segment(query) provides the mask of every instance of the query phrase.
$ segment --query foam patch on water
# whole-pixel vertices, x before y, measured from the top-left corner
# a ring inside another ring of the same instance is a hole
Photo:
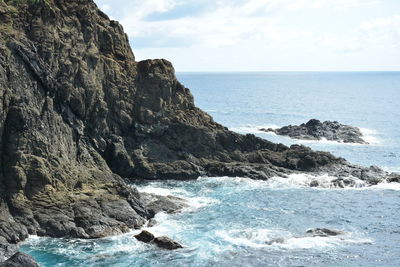
[[[162,196],[176,196],[187,195],[187,193],[185,190],[178,188],[167,188],[154,186],[150,184],[151,185],[149,185],[142,187],[137,186],[137,187],[140,192],[154,194]]]
[[[226,230],[216,231],[216,236],[220,237],[223,240],[235,246],[240,246],[256,248],[281,249],[289,250],[304,249],[323,249],[329,247],[335,247],[346,244],[363,243],[373,243],[372,239],[363,237],[353,233],[346,233],[342,235],[326,237],[300,236],[295,236],[289,232],[277,229],[254,229],[238,230],[235,229],[231,230]]]
[[[325,189],[338,188],[363,188],[368,185],[363,181],[354,177],[348,177],[353,183],[349,185],[341,184],[338,187],[338,182],[334,183],[332,182],[338,178],[327,174],[321,175],[316,175],[300,173],[298,174],[292,174],[287,177],[273,177],[268,180],[256,180],[248,178],[234,177],[202,177],[197,180],[207,186],[219,186],[232,187],[236,191],[252,190],[264,188],[279,189],[302,188],[321,188]],[[317,182],[318,186],[311,187],[312,184]]]
[[[317,144],[336,145],[356,146],[371,145],[378,145],[382,143],[377,136],[378,132],[376,130],[364,128],[359,128],[362,134],[362,139],[366,141],[369,144],[350,143],[346,143],[338,141],[328,140],[325,138],[321,138],[321,140],[307,140],[291,138],[287,136],[282,136],[275,134],[277,133],[271,132],[262,131],[259,129],[266,129],[270,128],[273,129],[277,129],[281,127],[276,125],[270,124],[272,125],[268,125],[258,126],[250,125],[235,127],[231,128],[230,130],[240,133],[245,134],[251,133],[252,134],[266,134],[278,136],[285,139],[293,141],[295,140],[297,143],[304,144],[312,144],[319,143]]]
[[[268,181],[271,187],[278,188],[308,188],[313,184],[317,185],[312,188],[363,188],[367,186],[365,182],[357,178],[353,177],[348,177],[353,183],[349,185],[344,184],[339,182],[340,186],[338,186],[338,182],[332,182],[338,179],[337,177],[326,174],[315,176],[317,175],[305,174],[291,174],[286,178],[278,177],[274,177],[269,180]]]
[[[377,137],[378,132],[376,130],[364,128],[359,128],[362,134],[362,138],[371,145],[377,145],[381,143],[381,142]]]
[[[372,190],[391,190],[400,191],[400,183],[380,183],[378,184],[367,188],[365,189]]]
[[[244,134],[252,133],[253,134],[260,133],[267,134],[271,134],[276,135],[276,134],[272,132],[267,132],[259,130],[262,129],[266,129],[270,128],[273,129],[277,129],[281,127],[273,124],[269,124],[271,125],[262,125],[258,126],[254,125],[248,125],[230,128],[230,130],[236,132]]]
[[[182,198],[187,201],[189,207],[184,208],[182,211],[185,212],[192,212],[204,207],[217,203],[218,203],[218,200],[212,198],[206,197],[199,197],[181,188],[160,187],[158,182],[142,187],[137,187],[140,192],[149,193],[164,196],[173,196]]]

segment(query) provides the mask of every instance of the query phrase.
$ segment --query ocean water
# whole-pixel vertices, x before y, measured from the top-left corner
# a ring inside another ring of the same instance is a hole
[[[160,250],[153,246],[136,241],[133,235],[139,231],[97,240],[73,240],[32,237],[22,244],[21,250],[32,254],[42,266],[400,266],[400,184],[382,184],[368,188],[360,181],[355,188],[329,188],[329,181],[335,178],[324,175],[317,178],[322,181],[320,188],[311,188],[306,185],[315,177],[308,175],[293,175],[286,179],[276,177],[268,181],[255,181],[247,178],[203,177],[195,181],[157,181],[134,184],[142,191],[186,198],[191,207],[178,214],[158,214],[155,219],[160,223],[148,230],[157,235],[168,235],[184,245],[184,249],[173,251]],[[389,171],[400,171],[400,72],[327,73],[274,72],[270,73],[178,73],[178,78],[192,90],[197,105],[212,115],[216,121],[235,131],[254,134],[272,141],[287,144],[302,143],[318,150],[329,151],[352,162],[366,166],[377,165]],[[370,145],[355,145],[324,141],[317,142],[292,140],[288,138],[258,131],[262,127],[275,127],[306,122],[312,118],[323,120],[334,120],[362,128]],[[304,234],[308,229],[318,227],[342,230],[346,234],[334,237],[310,237]],[[268,244],[278,238],[283,242]]]

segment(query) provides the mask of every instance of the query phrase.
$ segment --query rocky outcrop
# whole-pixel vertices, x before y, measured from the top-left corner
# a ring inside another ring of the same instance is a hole
[[[362,137],[362,133],[359,128],[347,125],[341,124],[336,121],[326,121],[322,122],[315,119],[311,119],[311,120],[298,126],[293,126],[291,125],[276,129],[268,128],[269,129],[262,128],[261,131],[272,132],[278,135],[288,136],[295,139],[310,140],[321,140],[323,139],[345,143],[351,143],[368,144]]]
[[[160,202],[166,203],[165,199],[154,203],[149,213],[147,199],[134,188],[126,185],[124,178],[133,181],[140,179],[194,179],[201,175],[218,176],[240,176],[264,180],[276,175],[283,176],[296,172],[317,172],[321,171],[340,172],[368,177],[367,170],[349,163],[326,152],[317,152],[303,146],[275,144],[252,135],[239,135],[214,122],[210,116],[196,107],[190,91],[177,81],[172,64],[164,59],[137,62],[130,48],[127,36],[118,22],[110,20],[91,0],[73,0],[22,1],[2,0],[0,4],[0,171],[0,235],[9,244],[16,244],[32,234],[55,237],[97,238],[125,232],[132,228],[139,228],[160,209]],[[388,175],[383,172],[376,179],[383,179]]]

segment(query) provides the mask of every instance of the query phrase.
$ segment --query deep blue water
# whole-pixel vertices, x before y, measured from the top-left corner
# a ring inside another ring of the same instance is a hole
[[[158,225],[150,230],[157,235],[166,234],[185,245],[184,249],[172,252],[160,250],[150,245],[139,243],[132,237],[134,233],[97,240],[63,240],[47,238],[31,238],[23,244],[22,249],[32,255],[44,266],[400,266],[400,184],[384,184],[368,188],[363,187],[342,189],[328,188],[309,188],[306,184],[315,177],[304,175],[294,175],[287,179],[274,178],[269,181],[255,181],[243,178],[210,177],[188,182],[164,181],[137,184],[140,190],[166,195],[171,194],[186,198],[192,206],[181,213],[169,215],[157,214]],[[400,170],[400,72],[373,73],[320,73],[277,72],[273,73],[178,73],[179,79],[192,90],[197,105],[212,115],[215,120],[236,131],[255,134],[275,142],[291,144],[299,141],[257,131],[261,127],[304,123],[313,117],[322,120],[334,120],[363,128],[370,145],[353,145],[330,142],[302,142],[314,148],[331,152],[352,162],[364,165],[377,165],[389,170]],[[304,236],[308,228],[324,227],[346,231],[345,235],[326,238]],[[284,243],[269,245],[265,243],[275,238],[284,238]],[[317,179],[330,181],[334,177],[322,176]]]

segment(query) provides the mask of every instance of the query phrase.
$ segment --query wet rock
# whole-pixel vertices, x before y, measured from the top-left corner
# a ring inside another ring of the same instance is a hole
[[[277,239],[273,239],[269,241],[265,242],[265,244],[270,245],[277,244],[281,244],[285,242],[285,239],[283,238],[275,238]]]
[[[369,144],[364,140],[362,138],[362,134],[359,128],[347,125],[341,124],[336,121],[328,121],[322,122],[316,119],[312,119],[304,124],[298,126],[294,126],[290,125],[277,129],[267,128],[269,129],[259,129],[262,131],[269,132],[273,132],[280,135],[288,136],[295,139],[312,140],[320,140],[324,138],[328,140],[341,142],[346,143],[352,143]]]
[[[168,237],[164,236],[160,236],[162,237],[156,237],[154,240],[154,242],[158,247],[170,250],[174,250],[176,249],[183,248],[183,246],[177,242],[173,240]]]
[[[339,230],[335,230],[324,228],[317,228],[313,229],[307,230],[306,234],[315,237],[322,237],[335,236],[344,234],[344,232]]]
[[[175,213],[181,211],[183,208],[190,207],[185,199],[173,196],[161,196],[153,194],[143,193],[142,194],[142,199],[144,202],[146,208],[150,215],[153,216],[158,213],[162,212],[169,213]]]
[[[136,239],[142,242],[148,243],[154,240],[155,238],[153,234],[147,231],[143,230],[140,234],[134,236]]]
[[[6,261],[2,263],[0,263],[0,267],[39,267],[39,266],[32,257],[24,253],[18,252],[15,254]]]

